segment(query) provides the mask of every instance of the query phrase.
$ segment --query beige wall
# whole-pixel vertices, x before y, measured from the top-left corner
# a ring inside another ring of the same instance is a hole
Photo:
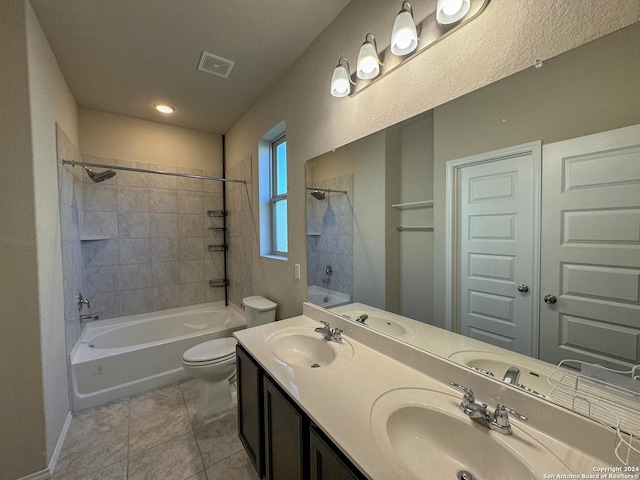
[[[59,122],[77,139],[75,103],[72,98],[29,4],[25,2],[2,1],[0,25],[0,61],[3,66],[0,75],[3,88],[0,125],[3,149],[0,182],[1,265],[2,329],[0,340],[3,391],[11,394],[0,395],[0,410],[2,429],[0,437],[0,462],[3,478],[16,478],[46,468],[69,410],[61,285],[62,271],[58,212],[55,123]]]
[[[222,139],[220,135],[143,120],[80,107],[79,112],[79,129],[81,154],[99,157],[165,165],[180,166],[198,169],[219,171],[222,161]]]
[[[305,239],[304,162],[309,159],[439,105],[532,65],[537,58],[549,58],[636,21],[640,20],[640,4],[634,0],[603,2],[596,0],[579,0],[566,7],[566,3],[549,0],[526,0],[520,1],[492,0],[483,14],[464,28],[417,57],[355,96],[341,99],[332,98],[328,92],[331,73],[339,57],[344,54],[354,66],[359,47],[365,34],[372,31],[380,40],[379,47],[383,49],[399,5],[385,0],[353,0],[267,93],[243,117],[227,134],[228,158],[230,166],[250,156],[256,159],[258,139],[280,121],[286,119],[289,166],[289,258],[286,263],[254,256],[254,293],[266,295],[279,303],[279,315],[285,317],[300,313],[306,290],[305,281],[293,278],[293,263],[305,263]],[[415,17],[423,15],[418,4]]]
[[[38,293],[39,300],[45,419],[46,454],[47,462],[51,459],[70,408],[65,341],[64,310],[62,283],[62,265],[56,143],[56,122],[68,133],[72,142],[77,146],[77,107],[49,45],[31,7],[27,2],[27,38],[29,77],[29,86],[34,174],[36,236],[37,236]]]

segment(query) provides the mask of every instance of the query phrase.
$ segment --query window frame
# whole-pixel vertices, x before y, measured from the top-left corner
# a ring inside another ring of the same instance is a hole
[[[287,197],[288,191],[287,156],[285,152],[284,165],[284,172],[280,172],[278,165],[278,147],[284,143],[286,153],[286,131],[270,142],[270,199],[271,207],[270,211],[271,241],[271,250],[270,254],[275,256],[288,257],[288,209]],[[278,226],[276,211],[277,204],[285,201],[285,207],[287,214],[285,217],[284,240],[287,246],[287,250],[276,250]],[[285,184],[285,191],[282,193],[278,193],[278,187],[279,173],[284,174]]]

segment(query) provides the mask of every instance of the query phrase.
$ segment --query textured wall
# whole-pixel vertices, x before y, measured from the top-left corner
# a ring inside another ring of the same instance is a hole
[[[304,182],[304,161],[422,112],[528,67],[538,58],[547,59],[634,22],[640,20],[640,4],[635,0],[558,2],[553,0],[492,0],[483,14],[461,30],[415,58],[358,95],[342,99],[332,98],[328,92],[331,73],[339,57],[344,54],[354,66],[361,41],[367,32],[373,32],[379,39],[379,48],[385,47],[399,4],[383,0],[353,0],[269,91],[244,116],[227,135],[228,158],[230,166],[250,156],[257,158],[257,139],[281,120],[286,120],[289,164],[289,217],[290,249],[288,262],[278,262],[256,256],[253,267],[256,292],[273,298],[281,307],[279,315],[288,316],[298,314],[306,294],[306,282],[293,279],[293,263],[304,263],[306,257]],[[420,5],[416,5],[416,17],[421,17]]]
[[[41,358],[36,235],[35,224],[35,195],[34,191],[29,96],[27,80],[28,73],[26,15],[24,2],[1,0],[0,5],[0,62],[3,66],[0,70],[0,83],[4,87],[0,100],[0,136],[3,152],[0,158],[0,300],[2,306],[2,328],[0,332],[0,356],[3,366],[0,377],[4,392],[0,397],[0,423],[2,430],[0,437],[0,462],[3,477],[17,478],[46,467],[45,423]]]

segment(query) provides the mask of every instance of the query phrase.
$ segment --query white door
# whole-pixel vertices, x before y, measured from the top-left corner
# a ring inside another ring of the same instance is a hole
[[[459,332],[467,336],[527,355],[537,355],[537,296],[538,292],[537,277],[539,218],[540,142],[480,155],[458,162],[456,206],[458,283],[457,295]]]
[[[540,358],[555,364],[566,358],[623,368],[640,363],[640,125],[545,145],[543,151],[543,161],[541,297],[540,314]]]

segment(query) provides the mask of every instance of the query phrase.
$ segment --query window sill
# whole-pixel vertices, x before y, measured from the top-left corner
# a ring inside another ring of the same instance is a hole
[[[289,257],[285,256],[268,254],[261,254],[261,257],[266,258],[283,261],[287,261]]]

